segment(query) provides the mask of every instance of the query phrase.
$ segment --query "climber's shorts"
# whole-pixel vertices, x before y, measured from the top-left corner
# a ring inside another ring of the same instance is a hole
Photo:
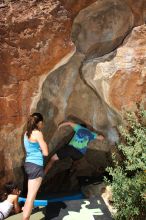
[[[81,159],[84,155],[85,154],[83,154],[78,150],[72,146],[71,145],[67,145],[63,147],[62,147],[58,150],[56,152],[57,155],[60,160],[64,159],[68,157],[72,158],[73,161]]]

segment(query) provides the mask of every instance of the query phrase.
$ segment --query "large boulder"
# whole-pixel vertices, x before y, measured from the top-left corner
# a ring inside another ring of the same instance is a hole
[[[73,24],[72,34],[72,38],[77,48],[77,50],[87,55],[91,57],[96,56],[101,56],[112,51],[114,49],[119,45],[120,45],[124,38],[134,25],[134,16],[131,10],[127,4],[123,1],[117,0],[118,1],[112,0],[103,0],[101,1],[97,1],[88,7],[82,10],[76,17]]]

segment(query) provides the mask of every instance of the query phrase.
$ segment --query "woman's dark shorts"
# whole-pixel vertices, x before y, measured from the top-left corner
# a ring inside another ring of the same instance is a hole
[[[78,150],[72,146],[71,145],[67,145],[63,147],[62,147],[58,150],[56,152],[57,155],[60,160],[61,160],[68,157],[72,158],[73,161],[80,160],[84,155]]]
[[[43,179],[44,175],[44,171],[43,166],[40,166],[36,164],[29,162],[25,162],[24,166],[26,174],[27,174],[29,180],[30,179],[35,179],[39,177],[42,177]]]

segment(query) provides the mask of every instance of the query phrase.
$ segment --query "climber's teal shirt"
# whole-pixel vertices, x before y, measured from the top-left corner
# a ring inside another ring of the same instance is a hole
[[[75,125],[73,128],[75,132],[75,133],[73,137],[69,143],[69,145],[70,145],[77,149],[82,153],[85,154],[86,152],[88,143],[93,140],[96,139],[97,135],[96,133],[92,132],[86,128],[80,125]]]
[[[43,166],[43,156],[41,151],[40,146],[38,142],[33,142],[29,141],[28,137],[25,134],[24,136],[24,144],[26,152],[26,157],[25,162],[30,162],[38,165]]]

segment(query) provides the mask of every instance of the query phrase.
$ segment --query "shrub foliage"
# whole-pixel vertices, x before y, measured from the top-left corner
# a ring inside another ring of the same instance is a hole
[[[119,127],[120,141],[117,147],[122,158],[120,162],[117,160],[115,155],[113,155],[113,159],[114,165],[113,167],[108,167],[107,170],[112,177],[112,182],[110,182],[112,189],[114,206],[117,211],[113,218],[120,220],[142,220],[146,219],[146,125],[145,127],[146,119],[146,111],[139,107],[137,111],[133,112],[125,112],[123,119],[123,125]]]

